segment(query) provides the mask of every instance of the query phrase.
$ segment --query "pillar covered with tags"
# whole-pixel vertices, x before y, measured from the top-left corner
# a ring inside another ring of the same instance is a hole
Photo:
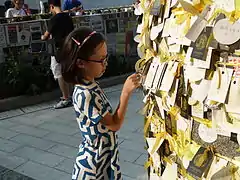
[[[229,180],[240,179],[240,63],[240,0],[233,0],[141,0],[139,4],[135,4],[135,13],[138,17],[137,34],[134,39],[138,44],[138,54],[140,58],[136,65],[136,71],[142,74],[142,83],[145,94],[143,111],[145,118],[144,134],[146,139],[149,158],[145,165],[149,172],[149,180],[156,180],[160,179],[167,180],[185,179],[190,180],[200,179],[219,180]]]

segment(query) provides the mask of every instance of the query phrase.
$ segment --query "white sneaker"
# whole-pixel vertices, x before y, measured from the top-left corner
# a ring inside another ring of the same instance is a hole
[[[71,99],[65,99],[61,98],[61,100],[55,105],[54,106],[55,109],[59,109],[68,107],[72,106],[72,102]]]

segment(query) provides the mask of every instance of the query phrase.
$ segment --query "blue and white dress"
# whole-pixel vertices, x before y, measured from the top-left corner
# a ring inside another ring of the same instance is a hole
[[[99,122],[108,112],[112,114],[112,108],[104,93],[96,82],[83,81],[85,82],[80,85],[76,85],[74,90],[73,97],[73,101],[79,127],[83,137],[83,141],[79,147],[79,152],[76,159],[72,176],[72,180],[121,180],[122,176],[120,170],[119,160],[118,153],[118,146],[117,137],[116,133],[112,131],[107,129],[104,125]]]

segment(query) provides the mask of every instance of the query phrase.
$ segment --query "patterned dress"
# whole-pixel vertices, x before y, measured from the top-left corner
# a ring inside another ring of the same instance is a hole
[[[76,85],[74,90],[73,97],[73,101],[79,127],[83,137],[83,141],[79,147],[79,152],[76,159],[72,176],[72,180],[121,180],[122,176],[120,170],[119,160],[118,155],[118,146],[117,137],[116,133],[108,129],[103,125],[99,122],[108,112],[112,114],[112,108],[106,97],[104,93],[96,82],[83,81],[85,82],[80,85]]]

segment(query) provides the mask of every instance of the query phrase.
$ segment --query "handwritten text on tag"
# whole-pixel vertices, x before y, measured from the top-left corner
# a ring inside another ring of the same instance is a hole
[[[219,43],[224,44],[232,44],[236,42],[240,39],[240,23],[238,22],[233,23],[235,24],[231,24],[228,19],[223,19],[218,21],[213,29],[213,33],[215,38]]]
[[[234,67],[234,77],[235,77],[239,78],[240,76],[240,57],[234,57],[230,56],[229,58],[228,56],[228,62],[231,63],[236,64]]]

